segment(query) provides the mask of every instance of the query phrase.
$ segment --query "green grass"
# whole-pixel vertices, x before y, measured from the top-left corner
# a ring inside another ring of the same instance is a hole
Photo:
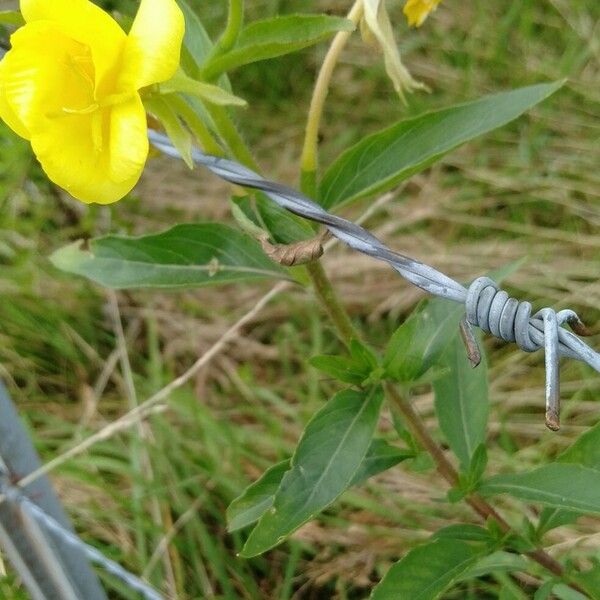
[[[301,529],[290,542],[255,560],[237,558],[245,534],[228,535],[224,518],[226,505],[269,466],[289,456],[307,419],[338,388],[308,365],[309,356],[338,350],[331,328],[310,294],[298,288],[279,297],[186,386],[171,395],[163,412],[72,459],[53,472],[52,479],[81,536],[135,573],[142,574],[153,559],[147,578],[170,597],[246,599],[362,598],[395,558],[444,524],[476,521],[467,507],[444,503],[446,489],[428,463],[406,463],[349,492],[320,518]],[[507,282],[512,291],[545,304],[574,307],[592,325],[599,321],[600,289],[597,282],[600,240],[598,115],[600,56],[596,41],[600,4],[583,1],[445,1],[420,30],[407,31],[398,2],[390,4],[406,63],[433,91],[411,96],[405,109],[395,96],[375,50],[366,51],[358,38],[351,43],[335,76],[324,122],[322,160],[325,165],[351,142],[402,117],[519,85],[568,77],[568,86],[526,117],[449,155],[442,163],[415,178],[366,224],[398,250],[426,261],[464,281],[525,255],[527,261]],[[108,208],[84,207],[47,183],[26,145],[2,128],[0,135],[0,369],[44,459],[49,460],[124,413],[132,400],[119,364],[113,360],[117,342],[107,292],[51,268],[48,253],[73,239],[108,232],[156,231],[177,220],[228,219],[226,187],[204,172],[190,172],[163,159],[154,160],[134,197]],[[539,466],[597,420],[599,378],[587,368],[569,361],[563,364],[564,428],[556,435],[543,427],[543,357],[489,341],[492,409],[488,446],[492,471]],[[118,294],[137,397],[141,402],[181,373],[268,290],[268,284],[168,294],[144,292]],[[267,174],[295,185],[305,116],[316,68],[325,51],[323,47],[241,69],[232,75],[234,90],[251,104],[236,117]],[[380,349],[420,296],[385,268],[339,247],[323,259],[353,316],[374,346]],[[557,557],[567,556],[581,568],[598,554],[598,519],[586,518],[547,535]],[[446,598],[495,598],[512,583],[500,575],[453,590]],[[303,2],[250,2],[252,18],[307,8]],[[14,577],[0,578],[0,595],[8,600],[26,598]],[[197,3],[213,34],[222,22],[222,9]],[[435,424],[431,396],[425,389],[415,404],[430,426]],[[502,499],[502,508],[511,522],[520,523],[522,504]],[[103,574],[114,598],[133,598]],[[343,12],[347,4],[324,1],[310,6]],[[165,535],[169,536],[168,550],[156,559],[151,558]],[[368,207],[368,201],[347,211],[354,218]],[[391,420],[386,416],[381,424],[393,440]]]

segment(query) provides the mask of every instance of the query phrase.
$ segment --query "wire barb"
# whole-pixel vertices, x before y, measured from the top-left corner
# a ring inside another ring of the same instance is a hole
[[[196,164],[204,166],[219,177],[231,183],[261,191],[279,206],[294,214],[326,226],[331,234],[355,250],[388,263],[406,280],[430,294],[451,300],[465,305],[467,317],[460,326],[469,358],[474,366],[480,362],[480,352],[470,326],[477,326],[487,332],[508,342],[515,342],[523,351],[532,352],[544,347],[546,371],[546,425],[553,430],[559,429],[559,357],[564,356],[585,362],[600,373],[600,355],[572,333],[561,326],[566,323],[579,335],[591,334],[572,309],[556,312],[547,307],[531,316],[532,304],[511,298],[489,278],[478,278],[467,288],[434,268],[392,250],[385,246],[379,239],[357,224],[328,212],[300,192],[278,183],[270,181],[235,161],[209,155],[195,148],[192,152],[192,159]],[[175,158],[182,158],[165,134],[150,130],[149,137],[152,144],[166,155]]]

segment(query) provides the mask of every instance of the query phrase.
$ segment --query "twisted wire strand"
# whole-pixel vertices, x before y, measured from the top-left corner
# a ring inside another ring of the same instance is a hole
[[[388,263],[405,279],[427,292],[465,305],[466,317],[464,324],[472,346],[477,347],[470,326],[475,326],[507,342],[515,342],[523,351],[532,352],[544,347],[546,366],[546,395],[547,425],[552,429],[558,429],[559,367],[558,361],[561,356],[583,361],[600,373],[600,355],[573,333],[561,327],[566,323],[582,335],[585,328],[576,313],[570,309],[557,312],[547,307],[532,315],[531,303],[511,298],[489,278],[477,278],[467,288],[434,268],[388,248],[376,237],[360,226],[344,218],[331,214],[299,191],[269,180],[233,160],[211,156],[194,147],[192,154],[193,163],[204,166],[220,178],[237,185],[262,191],[276,204],[294,214],[326,226],[333,235],[355,250]],[[152,144],[166,155],[173,158],[182,157],[166,135],[150,129],[149,138]]]
[[[140,593],[145,600],[164,600],[163,596],[135,575],[131,573],[114,561],[106,557],[94,547],[83,542],[76,534],[63,528],[61,524],[23,494],[22,490],[8,483],[5,475],[0,471],[0,492],[8,502],[20,507],[36,519],[43,527],[57,535],[65,542],[76,549],[82,551],[90,561],[101,566],[104,570],[117,578],[134,591]]]

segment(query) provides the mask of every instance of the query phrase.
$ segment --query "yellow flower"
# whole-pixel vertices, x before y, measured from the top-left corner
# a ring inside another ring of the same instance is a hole
[[[419,27],[423,24],[428,15],[436,9],[441,0],[407,0],[405,5],[403,11],[407,18],[409,25]]]
[[[31,141],[33,150],[49,178],[81,201],[105,204],[119,200],[131,190],[141,175],[148,153],[146,114],[139,93],[140,88],[168,80],[178,68],[184,28],[183,14],[174,0],[142,0],[131,30],[128,36],[110,16],[88,0],[21,0],[20,5],[26,24],[11,36],[11,49],[0,63],[0,117],[19,135]]]

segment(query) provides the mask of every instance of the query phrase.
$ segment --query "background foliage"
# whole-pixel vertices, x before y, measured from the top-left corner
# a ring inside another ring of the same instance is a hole
[[[238,557],[246,536],[226,531],[225,508],[268,467],[289,458],[308,419],[341,388],[309,363],[310,356],[335,354],[340,346],[310,294],[294,288],[268,307],[189,385],[169,398],[169,410],[153,416],[147,429],[133,429],[69,462],[52,477],[81,534],[132,570],[182,598],[363,598],[397,559],[445,525],[476,522],[467,506],[445,502],[446,488],[423,453],[345,493],[337,503],[272,552],[250,560]],[[525,256],[527,260],[508,278],[509,290],[547,304],[573,306],[589,324],[599,321],[600,289],[597,282],[599,243],[597,112],[600,51],[597,41],[599,9],[595,2],[553,0],[547,3],[512,1],[459,3],[448,0],[420,30],[407,30],[398,3],[391,3],[405,62],[433,91],[412,96],[403,108],[387,79],[379,57],[356,40],[350,44],[337,71],[327,109],[322,144],[324,165],[334,160],[343,149],[400,118],[521,85],[570,77],[560,92],[516,122],[450,154],[430,170],[409,180],[366,224],[392,247],[431,263],[460,280],[467,280]],[[118,365],[118,333],[111,294],[82,280],[59,273],[47,259],[50,252],[78,238],[108,233],[135,234],[162,230],[171,223],[229,219],[228,188],[212,176],[160,158],[152,161],[140,186],[130,198],[111,207],[84,207],[50,185],[39,171],[26,144],[2,128],[0,140],[0,337],[0,368],[45,460],[124,412],[137,397],[145,399],[187,367],[269,288],[265,282],[173,294],[139,291],[118,294],[131,371]],[[563,365],[564,426],[558,435],[543,427],[543,359],[488,340],[491,408],[487,439],[489,472],[501,474],[486,485],[508,486],[510,474],[525,470],[572,468],[574,449],[556,465],[547,465],[598,419],[598,377],[573,361]],[[235,93],[247,100],[250,108],[235,114],[265,173],[296,186],[305,113],[324,44],[299,53],[239,68],[231,77]],[[421,294],[371,260],[339,248],[327,255],[324,263],[371,344],[380,350],[417,302]],[[498,502],[511,523],[519,524],[524,515],[538,523],[551,554],[585,570],[598,556],[598,519],[588,516],[575,520],[568,510],[538,511],[515,499],[504,497]],[[506,575],[512,570],[528,573],[532,567],[516,554],[506,554],[477,579],[467,578],[444,598],[531,598],[535,587]],[[250,1],[248,20],[299,11],[344,13],[346,4],[328,0],[312,2]],[[224,20],[224,3],[192,2],[211,34],[218,34]],[[434,396],[425,385],[416,392],[415,407],[434,428]],[[469,439],[468,447],[440,431],[460,458],[469,461],[479,438]],[[0,595],[9,599],[25,597],[10,576],[0,580]],[[176,523],[177,534],[164,556],[152,554]],[[439,539],[426,548],[428,559],[444,553],[448,540]],[[105,2],[105,6],[132,14],[135,2]],[[393,417],[383,413],[383,433],[393,438]],[[466,544],[455,560],[470,564],[472,549]],[[358,217],[371,201],[349,207],[348,215]],[[419,548],[408,555],[417,565]],[[152,470],[153,484],[142,475]]]

